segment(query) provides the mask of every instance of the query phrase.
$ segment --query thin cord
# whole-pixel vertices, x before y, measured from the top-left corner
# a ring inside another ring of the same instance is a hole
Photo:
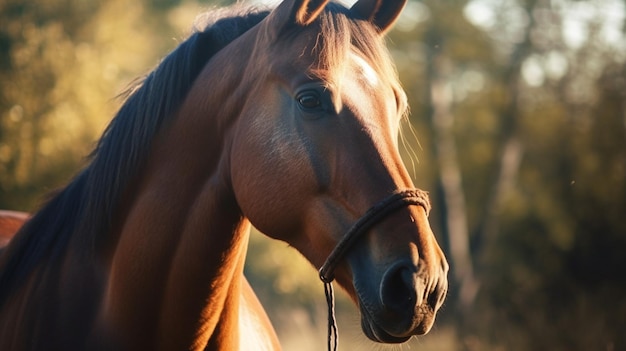
[[[324,287],[328,308],[328,351],[336,351],[338,344],[338,330],[336,321],[335,316],[335,307],[334,294],[333,287],[331,282],[324,283]]]

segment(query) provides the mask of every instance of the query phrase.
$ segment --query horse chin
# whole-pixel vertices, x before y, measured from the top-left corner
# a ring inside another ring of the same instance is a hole
[[[387,325],[385,328],[385,323],[377,320],[364,304],[360,303],[359,305],[361,313],[361,325],[363,333],[371,340],[378,343],[397,344],[403,343],[407,341],[412,337],[418,335],[423,335],[429,332],[434,322],[434,313],[427,311],[423,313],[417,313],[412,317],[410,322],[404,323],[403,327],[399,325]],[[428,310],[428,307],[420,306],[416,312],[424,309]]]
[[[362,329],[364,334],[371,340],[378,343],[397,344],[403,343],[407,341],[411,338],[411,335],[402,337],[394,336],[388,333],[372,321],[367,319],[362,315],[361,324]]]

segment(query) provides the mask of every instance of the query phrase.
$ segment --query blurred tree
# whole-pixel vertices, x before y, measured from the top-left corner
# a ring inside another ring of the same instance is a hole
[[[622,307],[609,314],[606,300],[623,307],[624,284],[615,280],[617,273],[598,274],[592,267],[603,272],[613,272],[624,267],[618,248],[623,246],[624,229],[617,213],[624,213],[624,163],[626,159],[624,143],[624,7],[622,1],[503,1],[475,0],[468,3],[452,1],[425,2],[419,4],[421,23],[408,30],[394,32],[393,47],[413,108],[413,121],[421,138],[429,148],[421,157],[430,170],[418,170],[417,181],[442,190],[434,194],[433,225],[441,232],[453,265],[453,282],[445,315],[462,307],[453,300],[463,294],[463,279],[473,267],[480,287],[476,301],[462,319],[456,313],[449,317],[460,321],[467,349],[482,349],[503,346],[507,349],[594,349],[624,345],[618,332],[626,323]],[[467,254],[458,251],[464,235],[470,235],[471,260],[468,266]],[[594,312],[583,306],[602,306],[602,312]],[[579,281],[584,271],[587,279],[594,277],[593,283]],[[607,296],[614,294],[611,299],[600,299],[597,289]],[[552,337],[569,329],[581,331]],[[602,327],[588,328],[590,319]],[[602,152],[596,150],[601,138]],[[583,330],[592,330],[583,337]]]
[[[57,79],[61,76],[60,70],[66,67],[74,67],[75,59],[71,53],[66,50],[77,37],[77,31],[97,8],[84,2],[61,1],[38,4],[21,1],[6,0],[0,3],[0,43],[1,47],[0,70],[0,111],[1,115],[0,144],[0,206],[11,206],[24,209],[28,202],[19,199],[32,196],[32,192],[38,192],[35,178],[40,177],[51,177],[52,173],[44,175],[46,159],[41,151],[47,152],[49,143],[40,143],[44,132],[45,124],[54,107],[54,91]],[[61,22],[59,18],[65,18],[65,22]]]
[[[111,99],[129,77],[145,70],[159,45],[154,45],[148,27],[141,36],[137,35],[143,8],[141,3],[128,4],[121,1],[111,1],[106,3],[62,0],[51,0],[43,4],[8,0],[0,3],[0,43],[2,47],[0,65],[0,208],[32,210],[44,192],[65,182],[79,167],[83,157],[88,154],[92,144],[116,108]]]
[[[413,119],[419,129],[431,132],[422,136],[430,147],[426,156],[428,166],[439,165],[436,173],[421,172],[441,190],[435,194],[434,225],[442,231],[453,266],[450,300],[444,314],[465,310],[462,318],[454,313],[467,349],[503,348],[509,350],[544,349],[619,349],[625,347],[622,331],[626,325],[624,310],[626,285],[617,272],[625,269],[622,253],[626,231],[618,213],[626,213],[624,188],[626,153],[624,94],[624,4],[620,1],[505,1],[473,0],[469,4],[453,1],[423,2],[429,18],[407,34],[394,36],[394,53],[416,51],[423,68],[404,85],[413,99]],[[475,302],[462,296],[473,267],[480,287]],[[469,236],[471,257],[464,241]],[[415,70],[401,65],[400,72]],[[463,10],[471,25],[459,15]]]

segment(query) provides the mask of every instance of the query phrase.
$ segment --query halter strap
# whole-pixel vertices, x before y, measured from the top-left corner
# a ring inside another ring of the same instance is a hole
[[[419,205],[423,207],[428,215],[431,208],[427,192],[417,189],[409,189],[395,192],[372,207],[358,220],[351,227],[333,250],[319,271],[320,278],[324,284],[326,298],[328,306],[329,321],[328,322],[328,350],[337,350],[338,340],[338,334],[334,310],[334,294],[332,284],[335,269],[350,249],[362,235],[387,216],[398,209],[411,205]]]
[[[423,207],[428,215],[431,208],[427,192],[417,189],[408,189],[410,190],[399,191],[392,194],[372,207],[358,220],[352,226],[347,232],[331,253],[319,271],[321,280],[325,283],[331,283],[334,279],[334,271],[349,249],[355,244],[359,237],[369,230],[374,225],[393,212],[403,207],[411,205],[419,205]]]

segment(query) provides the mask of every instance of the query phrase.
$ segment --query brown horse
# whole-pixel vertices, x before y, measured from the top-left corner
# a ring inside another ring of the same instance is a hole
[[[315,267],[330,267],[323,276],[336,280],[360,307],[363,331],[372,341],[398,343],[429,331],[447,290],[447,263],[431,231],[425,202],[409,202],[386,213],[356,232],[349,228],[376,203],[389,204],[413,185],[396,149],[399,124],[406,111],[406,101],[382,38],[398,16],[406,0],[360,0],[350,9],[322,0],[286,0],[273,10],[223,15],[195,33],[162,61],[140,86],[134,88],[97,145],[89,165],[33,215],[0,256],[0,350],[225,350],[278,348],[270,335],[265,345],[244,344],[265,332],[249,304],[243,268],[251,223],[267,235],[295,246]],[[360,234],[338,253],[333,250],[347,232]],[[323,264],[332,251],[332,264]]]

